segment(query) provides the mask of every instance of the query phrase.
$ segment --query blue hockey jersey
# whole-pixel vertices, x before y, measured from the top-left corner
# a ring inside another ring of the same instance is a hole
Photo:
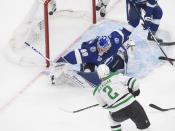
[[[97,45],[98,37],[92,40],[86,42],[86,44],[82,44],[85,46],[83,46],[79,49],[74,50],[65,55],[64,58],[66,61],[72,64],[90,63],[93,63],[97,65],[102,64],[110,57],[116,55],[118,50],[127,39],[130,34],[131,33],[125,30],[125,31],[116,30],[118,31],[114,31],[108,36],[110,40],[111,45],[110,49],[106,52],[102,54],[98,52]]]

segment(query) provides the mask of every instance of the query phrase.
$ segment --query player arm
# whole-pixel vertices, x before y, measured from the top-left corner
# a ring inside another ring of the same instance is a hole
[[[74,50],[65,55],[64,58],[68,63],[73,64],[81,64],[82,62],[81,53],[80,55],[79,49],[75,49],[77,50]]]
[[[63,57],[64,60],[65,58],[65,61],[71,64],[78,64],[91,62],[95,62],[93,58],[90,53],[89,53],[87,49],[77,49],[75,50],[74,50],[70,52]],[[58,60],[57,62],[59,62]]]
[[[139,82],[136,78],[123,75],[121,78],[123,83],[127,88],[128,86],[128,91],[133,95],[136,97],[137,96],[140,94],[139,83]]]
[[[137,79],[133,77],[131,77],[127,80],[127,84],[126,84],[128,87],[129,92],[136,97],[137,96],[140,94],[139,83]]]

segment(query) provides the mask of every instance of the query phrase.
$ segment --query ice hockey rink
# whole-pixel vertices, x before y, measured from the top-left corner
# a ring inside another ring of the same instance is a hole
[[[1,62],[0,71],[1,72],[0,79],[0,130],[4,131],[66,131],[70,130],[77,131],[89,131],[93,130],[110,131],[110,127],[108,119],[108,112],[100,107],[96,107],[82,111],[78,113],[69,113],[64,110],[74,111],[97,103],[92,94],[92,89],[87,89],[64,84],[57,86],[52,86],[48,75],[44,72],[47,70],[40,62],[44,61],[42,57],[28,48],[25,55],[34,57],[36,57],[39,62],[35,65],[23,65],[20,63],[15,62],[8,57],[6,50],[14,31],[24,18],[31,7],[34,0],[15,0],[11,1],[2,1],[0,5],[0,14],[1,18],[0,25],[0,58]],[[157,60],[157,58],[161,53],[156,45],[149,45],[145,39],[144,35],[146,34],[140,25],[134,32],[132,37],[136,42],[137,55],[142,57],[132,57],[128,72],[132,75],[134,75],[140,79],[140,85],[141,93],[137,100],[142,104],[146,111],[150,120],[151,124],[150,128],[144,131],[175,131],[175,110],[163,112],[153,109],[148,106],[151,103],[167,108],[175,107],[175,94],[175,66],[172,66],[170,63]],[[53,39],[51,39],[52,46],[51,47],[51,59],[54,60],[62,54],[74,48],[77,48],[80,43],[85,40],[89,40],[97,35],[102,35],[110,33],[113,29],[117,29],[121,27],[126,23],[125,8],[125,0],[111,0],[111,3],[107,11],[106,19],[102,19],[97,16],[99,20],[96,25],[92,25],[91,22],[85,20],[81,21],[77,18],[70,18],[58,20],[57,22],[53,23],[52,28],[59,29],[58,34],[53,33]],[[160,31],[158,34],[163,37],[167,41],[175,41],[175,28],[174,17],[172,13],[175,3],[173,0],[166,1],[160,0],[158,1],[164,12],[160,27]],[[136,127],[130,119],[122,123],[122,131],[137,131]],[[175,58],[175,46],[165,47],[164,48],[169,57]],[[136,59],[140,61],[135,61]]]

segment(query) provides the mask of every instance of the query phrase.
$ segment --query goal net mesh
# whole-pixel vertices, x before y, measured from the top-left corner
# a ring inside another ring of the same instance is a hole
[[[49,31],[50,59],[56,58],[61,52],[59,49],[61,45],[63,49],[67,47],[71,42],[75,40],[78,34],[73,34],[77,27],[83,29],[78,33],[80,34],[93,23],[93,9],[92,5],[94,0],[51,0],[48,5],[48,11]],[[16,29],[13,33],[13,35],[8,44],[7,50],[6,54],[9,60],[21,65],[39,65],[46,66],[45,59],[43,58],[29,47],[24,44],[26,41],[34,47],[44,55],[46,51],[45,41],[46,37],[45,31],[46,27],[44,19],[44,6],[45,0],[34,0],[30,10],[24,19],[21,23]]]

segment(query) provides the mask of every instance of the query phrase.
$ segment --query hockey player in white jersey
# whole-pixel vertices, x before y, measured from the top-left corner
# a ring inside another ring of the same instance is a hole
[[[135,78],[122,75],[124,74],[116,73],[110,73],[110,70],[104,63],[97,68],[97,73],[102,82],[99,86],[94,89],[93,95],[94,95],[101,106],[109,111],[109,115],[111,126],[111,130],[114,131],[121,131],[121,122],[122,122],[128,119],[131,119],[135,124],[138,129],[145,129],[149,127],[150,123],[148,118],[144,110],[140,104],[136,101],[135,97],[139,95],[140,92],[138,80]]]

